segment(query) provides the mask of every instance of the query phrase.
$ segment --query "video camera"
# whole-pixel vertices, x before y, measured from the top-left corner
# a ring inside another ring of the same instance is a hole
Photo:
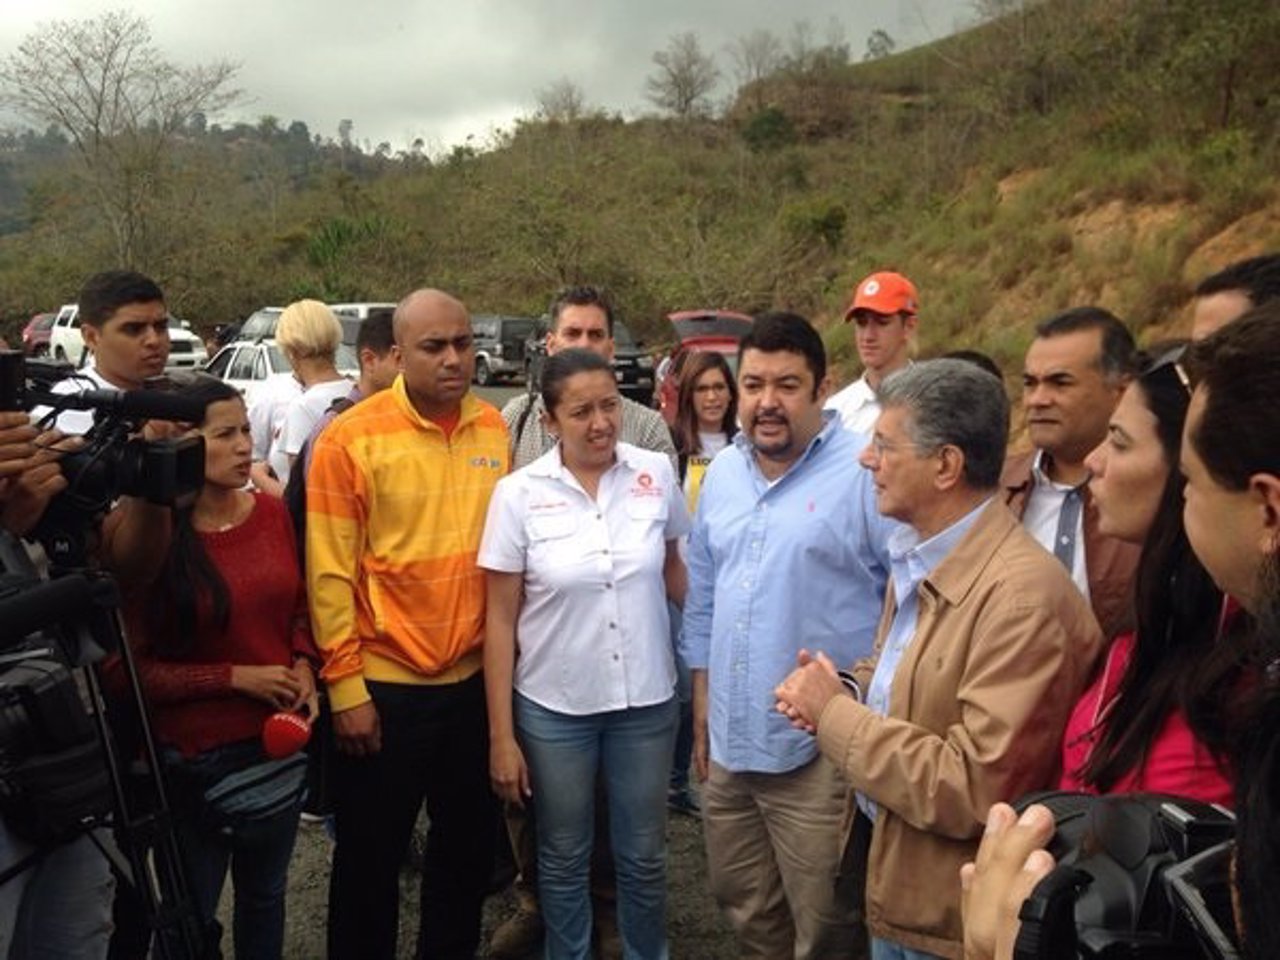
[[[1055,792],[1026,796],[1014,806],[1020,812],[1034,802],[1047,806],[1055,818],[1056,833],[1048,849],[1058,864],[1021,906],[1015,960],[1076,960],[1080,958],[1109,958],[1177,960],[1231,960],[1239,956],[1232,919],[1230,873],[1235,820],[1231,812],[1219,806],[1164,794],[1095,795]]]
[[[59,462],[68,486],[51,504],[35,533],[56,564],[83,566],[83,533],[95,517],[105,513],[119,496],[134,496],[162,505],[181,506],[191,502],[203,484],[204,459],[202,439],[193,437],[151,441],[135,436],[144,421],[151,419],[198,424],[204,417],[204,404],[171,392],[168,380],[158,377],[154,389],[127,391],[95,389],[62,393],[51,389],[56,382],[77,376],[69,365],[44,361],[29,361],[18,351],[0,351],[0,411],[47,409],[39,423],[51,425],[64,410],[94,410],[94,426],[84,435],[85,447],[62,455]]]

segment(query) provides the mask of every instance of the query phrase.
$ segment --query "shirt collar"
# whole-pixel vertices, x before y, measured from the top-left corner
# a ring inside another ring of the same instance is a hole
[[[982,511],[993,501],[994,497],[988,497],[969,512],[941,531],[922,541],[916,531],[904,523],[890,534],[888,545],[896,596],[901,598],[913,591],[935,569],[945,560],[974,525]]]
[[[1037,449],[1031,465],[1031,472],[1034,485],[1045,487],[1060,491],[1067,491],[1080,489],[1087,486],[1091,473],[1079,485],[1073,486],[1057,482],[1051,479],[1047,472],[1047,468],[1051,462],[1051,456],[1044,449]]]
[[[562,479],[566,469],[563,464],[559,439],[550,450],[527,465],[526,469],[530,475],[552,479]],[[625,442],[619,441],[616,446],[616,462],[614,466],[621,466],[632,471],[639,471],[644,466],[637,454],[639,449]]]

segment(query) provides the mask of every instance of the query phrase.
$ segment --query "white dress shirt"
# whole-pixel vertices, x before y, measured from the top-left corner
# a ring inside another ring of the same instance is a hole
[[[880,406],[874,390],[868,383],[865,375],[842,389],[828,399],[824,408],[836,411],[846,429],[869,436],[873,433],[876,420],[880,412]]]
[[[1067,495],[1074,487],[1052,481],[1043,468],[1044,451],[1037,451],[1032,467],[1033,483],[1028,495],[1022,518],[1024,528],[1050,553],[1054,553],[1059,519]],[[1075,540],[1076,545],[1072,558],[1071,578],[1080,590],[1086,601],[1090,600],[1087,563],[1083,530],[1083,511],[1081,511],[1076,523]]]
[[[562,462],[559,446],[499,482],[491,500],[477,563],[486,570],[524,573],[524,594],[517,623],[514,689],[544,708],[573,716],[658,704],[672,698],[675,679],[663,573],[667,542],[687,533],[691,522],[667,456],[618,442],[616,463],[601,478],[593,501]]]

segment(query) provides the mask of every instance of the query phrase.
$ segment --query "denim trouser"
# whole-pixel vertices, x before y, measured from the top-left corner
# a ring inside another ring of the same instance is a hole
[[[106,859],[87,833],[49,851],[37,864],[0,886],[0,958],[58,958],[62,960],[101,960],[106,957],[112,929],[111,911],[114,879]],[[0,871],[29,856],[34,847],[13,835],[0,820]],[[108,831],[99,828],[96,835],[109,844]]]
[[[223,777],[264,759],[258,741],[244,741],[206,751],[193,758],[180,759],[171,751],[164,751],[175,830],[195,912],[210,938],[221,936],[215,914],[229,867],[234,889],[233,926],[234,955],[239,960],[279,960],[283,951],[287,874],[296,836],[301,803],[273,817],[229,830],[220,830],[204,815],[203,791]]]
[[[871,938],[871,945],[870,960],[944,960],[937,955],[907,948],[895,942],[877,938]]]
[[[665,924],[666,796],[677,710],[675,698],[657,705],[578,716],[547,710],[517,693],[515,697],[515,721],[534,792],[538,837],[539,891],[546,928],[547,960],[581,960],[590,956],[591,908],[588,885],[593,835],[594,787],[598,768],[602,773],[609,804],[610,827],[617,877],[619,931],[626,960],[664,960],[668,955]]]

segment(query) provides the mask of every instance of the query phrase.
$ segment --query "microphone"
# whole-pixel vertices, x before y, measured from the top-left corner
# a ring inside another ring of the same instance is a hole
[[[130,420],[160,420],[187,423],[200,423],[204,418],[208,400],[165,391],[149,390],[116,391],[111,390],[94,389],[57,397],[58,406],[65,409],[96,410]]]

